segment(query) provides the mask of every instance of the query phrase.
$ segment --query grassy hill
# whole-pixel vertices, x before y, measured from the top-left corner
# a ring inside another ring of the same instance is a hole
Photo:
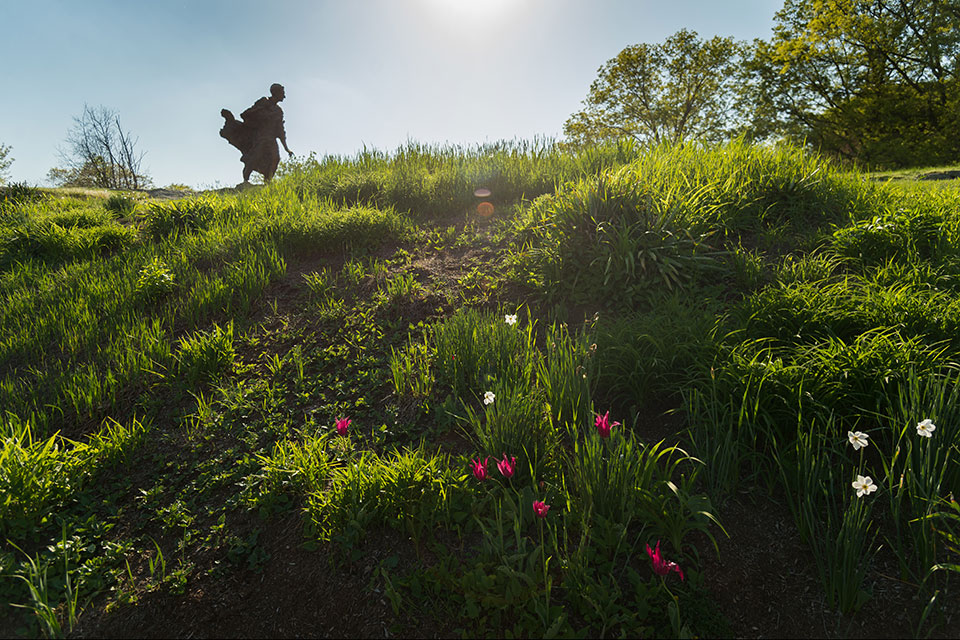
[[[0,589],[2,635],[432,636],[951,635],[956,621],[960,466],[960,191],[948,180],[934,188],[841,169],[801,150],[744,146],[646,150],[626,144],[577,151],[522,143],[473,149],[420,147],[289,164],[271,186],[162,201],[131,194],[68,193],[16,187],[0,194]]]

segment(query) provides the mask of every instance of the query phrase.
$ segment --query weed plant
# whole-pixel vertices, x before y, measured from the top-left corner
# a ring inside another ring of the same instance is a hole
[[[234,344],[234,328],[231,321],[224,329],[215,324],[210,330],[195,333],[180,339],[176,357],[180,374],[184,376],[188,384],[194,387],[201,383],[210,382],[232,367],[235,355]]]
[[[142,441],[146,428],[136,420],[125,426],[112,420],[104,424],[103,428],[86,442],[75,442],[54,434],[45,438],[36,437],[28,424],[8,414],[0,426],[4,434],[0,443],[0,518],[0,534],[15,540],[30,540],[55,512],[100,471],[125,462]]]
[[[104,208],[108,211],[112,212],[116,217],[127,217],[131,215],[136,211],[137,205],[136,201],[132,198],[121,194],[112,194],[104,203]]]
[[[321,538],[335,537],[348,542],[358,542],[373,526],[391,526],[405,531],[416,540],[432,532],[437,525],[450,525],[465,519],[464,496],[466,474],[457,470],[447,455],[427,453],[422,446],[381,457],[361,451],[332,471],[329,489],[319,486],[308,496],[307,511]]]

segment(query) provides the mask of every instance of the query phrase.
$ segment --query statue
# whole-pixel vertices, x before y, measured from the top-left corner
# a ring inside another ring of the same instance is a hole
[[[241,160],[244,164],[243,173],[244,184],[248,183],[252,172],[256,171],[262,174],[266,183],[271,180],[278,167],[280,158],[276,141],[278,138],[287,152],[292,158],[293,154],[287,146],[284,127],[283,113],[278,103],[285,98],[284,86],[274,83],[270,88],[270,97],[261,97],[249,108],[241,113],[241,120],[237,120],[229,109],[222,109],[221,114],[226,122],[218,134],[242,152]]]

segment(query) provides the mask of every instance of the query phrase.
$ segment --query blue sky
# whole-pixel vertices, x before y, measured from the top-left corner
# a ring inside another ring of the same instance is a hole
[[[681,28],[696,30],[703,39],[717,35],[742,39],[767,38],[782,0],[289,0],[97,1],[0,0],[0,55],[4,95],[0,102],[0,143],[13,146],[12,180],[44,185],[47,170],[60,164],[57,151],[84,105],[112,107],[146,153],[143,166],[158,186],[179,182],[200,188],[234,185],[242,179],[238,152],[218,136],[224,106],[238,115],[277,81],[285,85],[287,97],[283,103],[289,147],[299,155],[353,154],[365,146],[390,151],[407,142],[471,144],[542,136],[560,138],[564,121],[579,108],[599,67],[629,44],[660,42]]]

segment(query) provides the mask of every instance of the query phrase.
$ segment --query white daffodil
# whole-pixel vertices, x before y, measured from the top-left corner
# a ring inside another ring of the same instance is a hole
[[[505,315],[505,322],[509,325],[515,325],[517,322],[517,315],[515,314],[509,314]]]
[[[855,450],[867,447],[868,445],[868,434],[857,432],[848,431],[848,440]]]
[[[485,405],[489,405],[493,403],[495,399],[495,394],[491,391],[485,392],[483,401]]]
[[[932,436],[932,432],[936,429],[936,425],[929,419],[926,419],[919,423],[918,423],[916,427],[918,435],[929,438],[933,437]]]
[[[872,481],[871,477],[858,475],[857,480],[852,483],[852,487],[856,489],[858,498],[866,494],[868,495],[877,490],[877,486]]]

